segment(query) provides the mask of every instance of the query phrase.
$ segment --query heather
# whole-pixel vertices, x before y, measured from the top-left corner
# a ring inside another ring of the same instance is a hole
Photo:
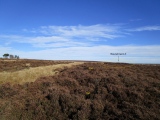
[[[52,76],[42,77],[38,78],[35,82],[27,82],[21,85],[17,84],[11,85],[10,83],[0,84],[0,115],[2,120],[10,119],[15,120],[19,119],[22,120],[28,120],[32,119],[37,120],[100,120],[125,120],[132,119],[130,120],[139,119],[156,119],[160,119],[160,110],[159,112],[160,104],[160,65],[140,65],[126,64],[114,63],[92,62],[87,62],[80,65],[73,66],[69,68],[67,67],[57,69],[58,74]]]

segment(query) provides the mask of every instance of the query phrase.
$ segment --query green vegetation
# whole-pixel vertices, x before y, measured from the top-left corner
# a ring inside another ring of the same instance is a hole
[[[7,54],[6,52],[3,56],[4,58],[8,58],[9,56],[8,52]]]

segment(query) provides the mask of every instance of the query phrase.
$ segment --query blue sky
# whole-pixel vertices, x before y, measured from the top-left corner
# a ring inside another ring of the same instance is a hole
[[[160,6],[160,0],[0,0],[0,56],[6,53],[18,55],[22,58],[26,58],[60,60],[97,60],[102,61],[117,62],[119,56],[111,56],[110,53],[128,53],[124,56],[120,56],[120,62],[139,63],[160,63]]]

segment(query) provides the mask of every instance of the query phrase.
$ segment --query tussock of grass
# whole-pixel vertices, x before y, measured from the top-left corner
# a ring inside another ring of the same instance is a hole
[[[34,82],[37,78],[45,76],[50,76],[55,74],[56,73],[57,73],[56,69],[59,68],[68,67],[72,67],[70,66],[75,65],[82,64],[82,62],[73,62],[75,63],[63,64],[53,65],[40,67],[30,68],[19,71],[13,72],[0,72],[0,84],[6,83],[9,82],[12,84],[22,84],[26,82]]]

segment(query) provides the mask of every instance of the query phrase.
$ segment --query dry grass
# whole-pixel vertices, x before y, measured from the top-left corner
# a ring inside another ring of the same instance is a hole
[[[40,67],[30,68],[19,71],[13,72],[0,72],[0,84],[6,83],[9,82],[12,84],[22,84],[28,82],[34,82],[37,78],[46,76],[50,76],[55,74],[59,71],[56,71],[57,68],[72,67],[70,66],[82,64],[84,62],[73,62],[75,63],[63,64],[53,65]]]
[[[14,61],[18,61],[16,59],[14,60],[0,60],[3,61],[11,62]]]

